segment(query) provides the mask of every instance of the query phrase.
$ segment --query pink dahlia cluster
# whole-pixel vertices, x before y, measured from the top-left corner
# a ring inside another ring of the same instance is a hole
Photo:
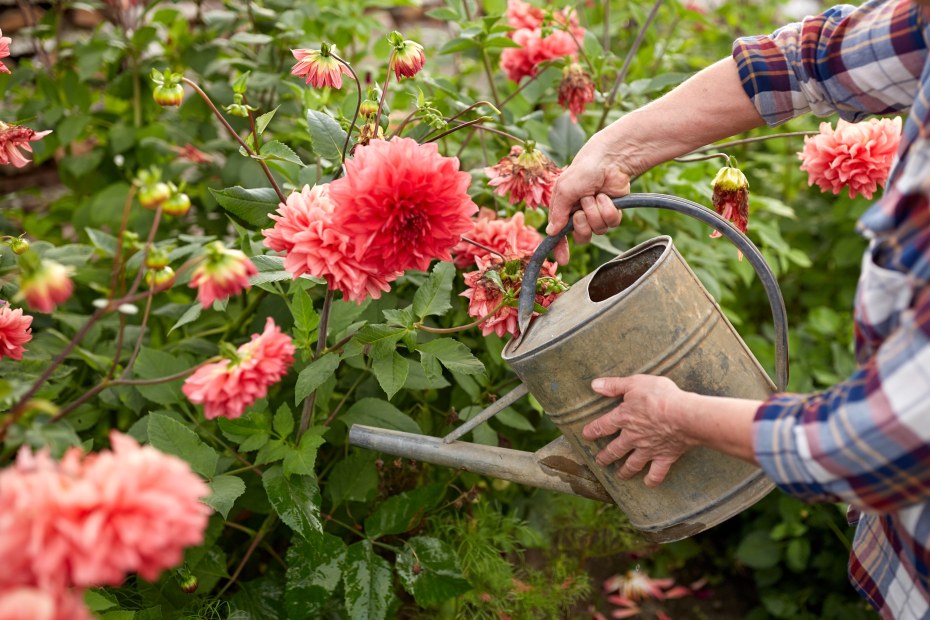
[[[464,274],[465,283],[468,289],[460,295],[469,299],[468,315],[485,320],[481,322],[482,333],[486,336],[494,333],[503,338],[508,333],[515,336],[519,333],[517,308],[522,281],[528,257],[509,257],[506,261],[495,257],[486,259],[479,256],[475,258],[478,270]],[[548,307],[558,296],[569,287],[556,276],[556,265],[548,261],[544,261],[537,283],[535,303],[544,308]],[[539,312],[534,312],[533,317],[538,316]]]
[[[199,500],[209,494],[209,487],[180,459],[139,444],[132,438],[114,431],[110,434],[111,450],[86,455],[74,447],[58,463],[46,451],[34,453],[23,447],[13,465],[0,473],[0,558],[0,619],[21,617],[63,619],[90,617],[80,604],[80,589],[121,583],[130,572],[154,581],[162,571],[181,563],[185,547],[202,543],[211,510]],[[16,615],[17,603],[34,615]]]
[[[258,273],[257,269],[245,254],[238,250],[226,248],[221,242],[216,241],[206,245],[204,259],[193,273],[189,286],[197,289],[197,295],[202,307],[208,308],[216,301],[224,300],[250,287],[249,278]]]
[[[331,289],[342,291],[345,298],[361,303],[368,295],[376,298],[389,289],[388,284],[409,269],[426,270],[433,259],[451,260],[450,251],[472,227],[471,216],[479,210],[466,192],[472,177],[460,169],[458,158],[440,156],[436,143],[420,144],[411,139],[395,137],[389,141],[377,140],[356,149],[354,158],[346,163],[346,175],[324,187],[303,190],[291,196],[277,211],[274,227],[263,231],[266,247],[285,252],[285,268],[297,277],[305,273],[326,279]]]
[[[27,127],[4,123],[0,120],[0,165],[10,164],[19,168],[26,166],[30,161],[23,153],[32,153],[31,142],[36,142],[52,132],[51,130],[37,132]]]
[[[21,361],[24,350],[24,345],[32,339],[31,326],[33,316],[24,315],[22,309],[13,309],[0,300],[0,359],[9,358]]]
[[[212,419],[218,417],[233,419],[240,417],[248,406],[266,395],[269,387],[279,382],[286,374],[293,361],[294,347],[290,337],[282,332],[269,316],[263,333],[252,335],[251,341],[239,346],[233,359],[227,359],[203,365],[185,381],[182,390],[191,402],[204,405],[205,418]]]
[[[498,218],[495,211],[482,207],[477,218],[473,220],[473,228],[452,250],[455,266],[460,269],[468,268],[476,264],[476,258],[490,259],[495,253],[506,256],[524,256],[532,253],[541,241],[542,237],[537,230],[525,223],[522,211],[509,218]]]
[[[562,57],[576,58],[580,43],[585,35],[585,30],[579,26],[575,15],[566,16],[561,10],[550,13],[520,0],[508,0],[507,18],[509,25],[515,29],[510,36],[520,47],[504,49],[501,55],[501,67],[512,81],[519,82],[522,78],[535,76],[539,65],[546,61]]]
[[[834,195],[846,188],[851,199],[860,194],[869,199],[887,179],[901,138],[901,119],[871,119],[857,123],[850,123],[839,119],[836,128],[825,122],[820,124],[820,134],[805,138],[804,148],[798,155],[802,161],[801,170],[807,171],[810,185],[817,184],[822,192],[832,191]]]
[[[0,30],[0,59],[10,56],[10,50],[9,46],[12,41],[10,37],[6,37],[2,36],[2,30]],[[5,66],[3,62],[0,62],[0,73],[11,73],[8,67]]]
[[[489,178],[489,185],[495,188],[496,193],[501,196],[508,196],[511,205],[524,201],[529,208],[543,207],[548,208],[555,182],[561,172],[560,168],[531,143],[527,143],[526,148],[516,145],[512,147],[510,153],[493,166],[483,169]]]

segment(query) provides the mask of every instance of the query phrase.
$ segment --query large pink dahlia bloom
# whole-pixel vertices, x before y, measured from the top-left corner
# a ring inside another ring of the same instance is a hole
[[[463,239],[452,250],[455,266],[460,269],[471,267],[479,256],[487,261],[493,255],[486,248],[505,256],[520,256],[531,254],[543,239],[538,231],[525,223],[522,211],[509,218],[498,218],[493,210],[482,208],[477,218],[473,220],[473,229],[463,236],[485,247],[484,248]]]
[[[0,360],[6,357],[16,360],[20,360],[25,349],[23,345],[32,340],[31,327],[33,317],[23,314],[22,308],[12,309],[0,300]]]
[[[0,620],[92,620],[93,617],[84,605],[80,593],[65,589],[52,591],[31,587],[24,586],[11,588],[0,588]]]

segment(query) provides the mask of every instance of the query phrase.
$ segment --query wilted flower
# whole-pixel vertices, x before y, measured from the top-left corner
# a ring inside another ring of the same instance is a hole
[[[745,232],[748,226],[748,181],[740,169],[729,166],[724,166],[718,172],[713,181],[713,192],[712,201],[717,213],[734,224],[741,232]],[[710,237],[720,237],[721,233],[715,230]]]
[[[49,313],[53,311],[56,306],[68,300],[73,292],[73,284],[70,278],[68,268],[53,260],[41,259],[37,266],[28,263],[21,276],[19,296],[25,299],[29,306],[38,312]]]
[[[357,146],[365,146],[376,140],[384,140],[384,130],[373,115],[361,127],[359,131],[359,135],[356,142]]]
[[[464,236],[470,241],[463,239],[452,250],[455,266],[460,269],[467,268],[475,264],[475,258],[481,257],[488,261],[492,254],[486,247],[504,256],[520,256],[531,254],[543,239],[538,231],[525,223],[524,214],[520,211],[510,218],[498,218],[493,210],[482,208],[477,218],[473,220],[473,229]],[[484,248],[469,241],[481,244]]]
[[[192,276],[189,286],[198,289],[198,299],[204,308],[211,306],[215,301],[225,299],[251,287],[249,277],[258,273],[257,269],[244,253],[238,250],[226,248],[220,241],[214,241],[207,245],[204,261],[197,267]]]
[[[0,165],[10,164],[19,168],[26,166],[30,161],[19,151],[32,152],[30,142],[36,142],[52,132],[52,130],[48,130],[37,132],[27,127],[9,124],[0,121]]]
[[[513,257],[503,260],[495,257],[488,259],[476,257],[477,271],[464,274],[465,283],[469,288],[460,295],[469,299],[468,315],[476,318],[489,317],[481,323],[482,333],[487,336],[495,332],[500,338],[508,334],[515,335],[519,334],[518,319],[518,310],[519,296],[527,260],[529,256],[521,258]],[[540,271],[535,299],[536,305],[546,308],[563,292],[569,287],[556,276],[556,265],[546,260]],[[534,310],[533,317],[538,316],[539,312]]]
[[[306,185],[301,192],[293,192],[270,218],[275,221],[274,228],[262,230],[266,245],[273,250],[286,252],[284,266],[295,278],[306,274],[325,279],[332,290],[341,290],[345,299],[361,303],[368,297],[379,298],[382,292],[390,290],[388,283],[400,276],[402,272],[384,272],[379,265],[356,259],[355,240],[353,236],[338,229],[333,223],[334,204],[330,198],[328,185],[324,184],[312,187]]]
[[[561,169],[535,147],[532,142],[528,142],[525,149],[518,145],[512,147],[509,155],[501,159],[496,165],[484,168],[485,173],[490,177],[489,185],[496,188],[496,194],[509,197],[510,205],[524,200],[527,207],[533,208],[540,206],[547,208],[551,199],[552,189]]]
[[[346,175],[330,183],[329,194],[336,206],[333,221],[338,229],[353,237],[355,245],[355,259],[384,274],[412,269],[426,270],[433,259],[450,260],[450,251],[472,226],[470,218],[478,209],[467,192],[472,176],[460,170],[458,158],[440,156],[436,143],[420,144],[411,139],[394,137],[389,141],[380,140],[357,148],[354,159],[346,163]]]
[[[563,77],[558,90],[558,104],[568,110],[572,121],[577,123],[577,117],[583,113],[587,104],[595,101],[595,85],[590,75],[577,63],[571,63],[563,69]]]
[[[53,591],[26,586],[9,588],[0,588],[0,620],[93,620],[93,617],[84,605],[80,592],[75,592],[65,589],[57,589]]]
[[[897,117],[893,119],[871,119],[855,124],[839,119],[835,131],[828,122],[820,123],[820,134],[805,138],[804,150],[797,155],[802,160],[801,169],[808,172],[809,185],[817,184],[822,192],[831,191],[836,194],[847,187],[850,199],[859,194],[870,200],[879,186],[884,186],[900,142],[901,128],[901,118]]]
[[[421,70],[425,63],[424,47],[417,42],[410,40],[405,40],[401,34],[395,31],[388,37],[394,49],[393,53],[392,68],[398,81],[404,77],[412,77]]]
[[[339,89],[342,85],[342,74],[352,76],[349,68],[333,56],[333,48],[324,43],[320,50],[308,49],[291,49],[294,58],[298,61],[291,70],[291,74],[305,79],[307,84],[316,88],[329,87]]]
[[[9,46],[12,41],[10,37],[6,37],[2,36],[2,30],[0,30],[0,59],[10,56],[10,51]],[[0,62],[0,73],[11,73],[9,69],[3,64],[5,63]]]
[[[367,118],[373,116],[377,114],[378,108],[378,102],[371,99],[365,99],[360,103],[359,108],[359,115],[363,118]]]
[[[278,382],[286,373],[293,361],[294,346],[289,336],[282,333],[269,316],[264,333],[252,335],[252,340],[238,348],[234,359],[205,364],[185,381],[182,390],[191,402],[204,405],[205,418],[225,417],[232,419],[240,417],[248,406],[266,395],[268,387]]]
[[[25,349],[23,345],[32,340],[31,327],[33,316],[24,315],[22,309],[14,309],[0,300],[0,360],[6,357],[16,360],[20,360]]]

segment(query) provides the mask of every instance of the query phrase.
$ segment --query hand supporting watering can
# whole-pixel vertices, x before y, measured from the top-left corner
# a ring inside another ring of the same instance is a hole
[[[621,213],[610,198],[629,194],[631,179],[654,166],[721,139],[765,124],[743,91],[734,60],[727,58],[700,72],[667,95],[625,116],[591,137],[554,184],[547,234],[556,235],[572,217],[575,242],[588,243],[593,234],[603,234],[620,223]],[[681,390],[669,378],[644,375],[626,377],[603,377],[592,381],[592,390],[606,397],[623,397],[621,404],[584,427],[584,439],[592,440],[619,432],[619,436],[599,452],[597,459],[602,466],[627,457],[618,474],[627,480],[649,465],[644,481],[649,487],[662,483],[673,463],[692,446],[704,446],[755,464],[753,445],[753,420],[761,401],[702,395]],[[555,251],[556,260],[564,265],[568,260],[568,245],[564,238]]]

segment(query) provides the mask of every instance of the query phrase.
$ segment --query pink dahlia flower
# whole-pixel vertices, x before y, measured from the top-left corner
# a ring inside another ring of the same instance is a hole
[[[355,241],[353,236],[339,230],[333,223],[335,206],[330,198],[328,184],[311,187],[306,185],[301,192],[293,192],[271,217],[275,222],[274,227],[261,232],[266,237],[265,245],[273,250],[286,252],[284,267],[295,277],[306,274],[325,279],[330,289],[342,291],[345,299],[361,303],[368,297],[379,298],[382,292],[390,290],[389,282],[400,276],[402,272],[383,272],[381,267],[355,258]]]
[[[291,74],[305,79],[307,84],[316,88],[329,87],[340,89],[343,83],[342,78],[343,74],[351,77],[351,73],[346,65],[338,61],[329,51],[327,46],[323,50],[303,49],[291,49],[294,58],[298,61],[291,70]]]
[[[573,39],[573,35],[563,30],[554,30],[545,37],[541,29],[521,29],[512,33],[512,40],[521,46],[517,48],[506,48],[502,51],[500,61],[502,69],[512,81],[519,83],[522,78],[536,76],[540,63],[562,57],[576,58],[578,46],[574,39],[581,41],[577,33]],[[585,36],[582,29],[581,37]]]
[[[21,274],[19,295],[24,298],[30,307],[39,312],[50,313],[60,304],[68,300],[73,292],[73,284],[70,278],[68,268],[54,261],[43,259],[36,270]]]
[[[501,196],[509,196],[510,205],[524,200],[527,207],[534,208],[541,206],[547,208],[551,199],[552,190],[555,182],[562,170],[540,151],[531,145],[525,150],[518,144],[511,148],[510,154],[501,159],[497,164],[483,169],[489,177],[489,186],[496,188],[496,193]]]
[[[10,56],[10,51],[9,46],[11,42],[11,38],[2,36],[2,30],[0,30],[0,58],[2,58]],[[0,62],[0,73],[11,73],[9,69],[3,64],[5,63]]]
[[[92,616],[84,605],[80,593],[67,590],[50,591],[31,587],[0,588],[0,620],[93,620]]]
[[[558,102],[560,106],[568,110],[572,121],[577,123],[577,117],[583,113],[586,105],[595,100],[595,85],[590,75],[577,63],[572,63],[563,69],[563,77],[558,90]]]
[[[293,362],[294,347],[289,336],[281,332],[272,319],[268,318],[263,333],[253,335],[251,341],[240,346],[236,353],[236,359],[212,363],[202,366],[184,382],[182,390],[192,403],[204,405],[205,418],[212,419],[219,417],[234,419],[240,417],[248,406],[266,395],[269,387],[281,380]]]
[[[0,165],[10,164],[19,168],[26,166],[30,161],[20,150],[31,153],[32,149],[29,143],[38,141],[53,131],[51,130],[37,132],[27,127],[8,124],[0,121]]]
[[[425,56],[423,46],[416,42],[411,40],[402,40],[395,48],[392,67],[398,80],[406,77],[409,78],[417,74],[423,67],[425,63]]]
[[[535,29],[541,27],[545,18],[545,11],[542,9],[522,0],[508,0],[506,14],[507,21],[508,25],[516,29]]]
[[[532,253],[543,238],[536,229],[525,224],[524,215],[521,211],[510,218],[497,218],[495,211],[488,209],[481,209],[478,217],[473,222],[473,230],[462,236],[485,247],[484,248],[463,239],[452,250],[455,266],[460,269],[467,268],[475,264],[476,258],[480,257],[487,261],[493,256],[486,248],[505,256],[524,256]]]
[[[215,301],[225,299],[251,287],[249,277],[258,273],[257,269],[244,253],[238,250],[226,248],[221,242],[215,241],[206,246],[205,260],[194,270],[189,286],[198,289],[197,296],[203,308],[209,308]]]
[[[411,269],[426,270],[433,259],[450,260],[450,251],[459,241],[460,235],[472,229],[471,216],[479,210],[467,192],[472,176],[460,170],[458,158],[440,156],[436,143],[420,144],[411,139],[394,137],[389,141],[375,141],[357,148],[354,159],[346,163],[346,175],[330,184],[330,196],[336,206],[333,222],[338,229],[355,238],[355,259],[386,274]]]
[[[849,123],[840,119],[835,130],[826,122],[820,124],[820,134],[805,138],[804,150],[797,155],[802,160],[801,169],[808,172],[809,185],[817,184],[822,192],[832,191],[834,195],[846,188],[851,199],[860,194],[870,200],[879,186],[884,186],[900,142],[901,130],[901,118],[897,117],[893,119],[871,119],[857,123]]]
[[[13,309],[0,301],[0,360],[6,357],[16,360],[21,360],[24,349],[23,345],[32,340],[31,327],[33,316],[24,315],[22,309]]]
[[[469,288],[460,295],[469,299],[468,315],[476,318],[489,317],[481,323],[482,333],[486,336],[494,333],[503,338],[508,333],[515,336],[519,333],[518,322],[518,311],[519,295],[527,258],[511,258],[506,261],[497,259],[487,260],[477,256],[476,263],[478,270],[464,274],[465,283]],[[537,284],[536,304],[547,308],[568,287],[556,276],[556,265],[548,261],[544,261]],[[539,312],[534,312],[533,317],[538,316]]]

